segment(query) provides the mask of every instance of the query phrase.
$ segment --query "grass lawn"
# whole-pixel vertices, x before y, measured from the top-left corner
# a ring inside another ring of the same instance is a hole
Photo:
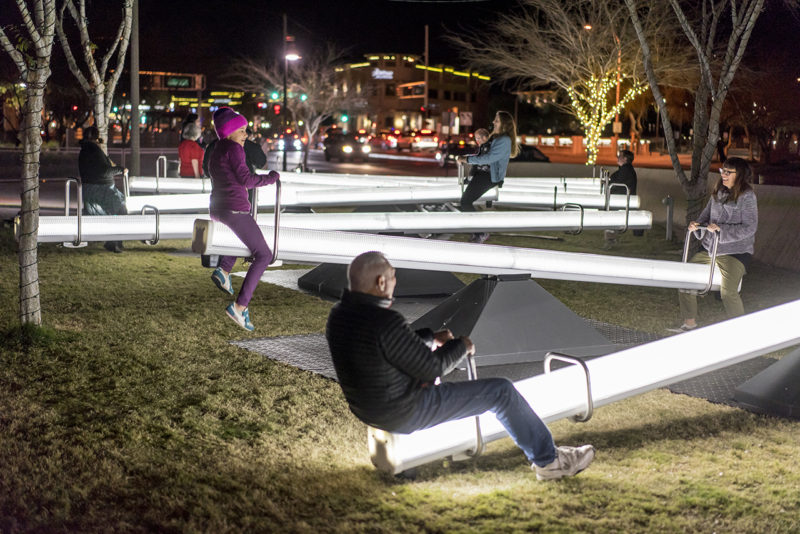
[[[438,462],[422,467],[415,481],[396,479],[375,470],[368,459],[365,426],[352,417],[335,382],[233,346],[229,340],[322,332],[331,302],[262,282],[250,307],[256,331],[250,335],[223,316],[229,299],[215,288],[196,258],[174,253],[188,250],[187,241],[168,241],[153,247],[129,241],[124,254],[109,254],[98,243],[76,250],[48,244],[40,246],[39,265],[43,329],[18,328],[18,269],[11,229],[5,226],[0,237],[0,479],[0,532],[710,532],[800,532],[800,422],[759,415],[660,390],[602,407],[588,423],[559,422],[551,426],[558,444],[594,443],[599,453],[592,467],[577,477],[552,483],[539,483],[509,438],[492,443],[484,456],[469,462]],[[540,284],[581,316],[656,333],[678,322],[676,291],[545,280]],[[680,246],[664,241],[659,227],[640,239],[627,234],[612,251],[602,251],[602,233],[588,232],[554,241],[527,236],[493,236],[489,243],[680,260]],[[800,298],[800,274],[755,264],[744,281],[745,308],[753,310]],[[721,303],[707,297],[699,303],[703,322],[723,319]]]

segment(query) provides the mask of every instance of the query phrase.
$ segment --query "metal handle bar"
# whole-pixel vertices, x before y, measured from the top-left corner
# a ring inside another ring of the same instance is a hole
[[[587,395],[586,406],[586,411],[582,414],[571,417],[576,422],[585,422],[591,419],[593,412],[593,401],[591,391],[591,385],[589,369],[585,362],[580,358],[556,352],[547,352],[544,362],[545,374],[550,374],[552,360],[556,359],[564,362],[580,366],[583,370],[586,382],[586,391]]]
[[[160,214],[158,208],[154,206],[150,205],[144,205],[141,210],[141,214],[145,215],[146,211],[149,209],[153,211],[155,215],[155,232],[153,240],[143,240],[144,243],[148,245],[155,245],[159,242],[160,238]]]
[[[476,440],[475,449],[466,452],[466,454],[471,457],[476,457],[482,454],[485,449],[485,443],[483,439],[480,424],[480,417],[475,415],[476,435]],[[477,380],[477,367],[475,361],[474,355],[468,355],[466,356],[468,380]]]
[[[610,196],[612,188],[624,188],[626,192],[625,224],[622,230],[618,231],[621,233],[625,233],[627,231],[629,224],[630,200],[631,195],[630,189],[626,184],[618,183],[613,183],[608,185],[608,193],[606,196],[606,210],[610,210]]]
[[[281,183],[279,178],[275,183],[276,187],[276,197],[274,209],[274,233],[273,256],[270,266],[277,260],[278,251],[280,218],[281,206]]]
[[[585,212],[584,208],[581,204],[575,203],[565,203],[562,207],[562,211],[567,211],[570,207],[573,211],[576,207],[580,212],[580,222],[578,230],[574,231],[565,231],[566,234],[573,235],[579,235],[583,231],[584,227],[584,220]]]
[[[708,281],[706,286],[702,291],[690,290],[681,290],[681,291],[702,296],[706,295],[712,287],[714,270],[716,265],[716,260],[719,237],[719,232],[712,232],[712,250],[710,256],[710,269]],[[687,230],[684,247],[682,260],[685,264],[688,260],[688,255],[691,238],[693,236],[700,241],[708,230],[706,226],[698,226],[696,231]]]
[[[76,239],[70,244],[64,243],[65,246],[81,247],[86,245],[86,243],[82,243],[82,209],[83,205],[82,194],[82,183],[80,177],[70,177],[65,179],[65,216],[69,216],[70,196],[70,184],[74,182],[76,185],[76,192],[77,204],[76,208],[77,232]]]

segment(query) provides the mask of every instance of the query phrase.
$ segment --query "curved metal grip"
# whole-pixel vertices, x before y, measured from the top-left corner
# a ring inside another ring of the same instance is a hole
[[[460,186],[462,195],[463,195],[465,188],[466,164],[457,161],[458,177],[458,182]]]
[[[591,419],[593,412],[593,403],[591,391],[591,385],[589,369],[585,362],[580,358],[556,352],[548,352],[544,361],[544,366],[545,374],[550,374],[552,360],[556,359],[568,363],[580,366],[583,370],[586,382],[586,391],[587,395],[586,406],[586,410],[584,414],[573,416],[572,419],[576,422],[585,422]]]
[[[719,237],[719,232],[712,232],[712,248],[710,256],[710,269],[708,281],[706,286],[702,291],[682,290],[682,291],[702,296],[706,295],[710,290],[713,284],[713,277],[716,264],[716,260]],[[691,238],[693,235],[698,241],[702,239],[706,232],[708,231],[707,226],[698,226],[696,231],[692,231],[687,228],[687,232],[685,237],[682,261],[685,263],[688,261],[688,255]]]
[[[565,203],[562,207],[562,211],[567,211],[569,207],[573,209],[577,208],[580,212],[580,224],[578,230],[574,231],[565,231],[566,234],[575,235],[579,235],[583,231],[584,225],[584,220],[585,212],[584,208],[581,204],[575,203]]]
[[[466,454],[471,457],[476,457],[482,454],[485,449],[485,443],[483,439],[480,424],[480,417],[475,415],[476,433],[476,442],[474,450],[467,451]],[[477,367],[475,361],[474,355],[468,355],[466,357],[467,365],[468,381],[477,380]]]
[[[629,224],[630,202],[631,192],[630,194],[630,189],[626,184],[618,183],[613,183],[608,185],[607,205],[606,209],[609,210],[610,208],[610,196],[612,188],[624,188],[626,192],[625,224],[622,230],[619,230],[620,233],[624,233],[627,231]]]
[[[65,216],[69,216],[70,198],[70,185],[73,181],[76,185],[77,204],[76,206],[77,232],[76,239],[71,244],[72,246],[77,247],[85,246],[85,243],[82,243],[82,209],[83,205],[82,196],[82,183],[80,177],[70,177],[65,180]]]
[[[141,214],[145,215],[146,211],[149,209],[153,211],[155,215],[155,231],[153,240],[143,240],[144,243],[148,245],[155,245],[159,242],[160,238],[159,231],[160,233],[160,214],[158,208],[154,206],[150,205],[144,205],[141,210]]]

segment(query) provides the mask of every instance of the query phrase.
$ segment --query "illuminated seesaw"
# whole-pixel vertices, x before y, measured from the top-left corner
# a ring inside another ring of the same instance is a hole
[[[300,190],[288,188],[283,193],[281,204],[285,207],[289,206],[318,207],[373,205],[420,204],[440,204],[459,201],[462,193],[459,186],[419,187],[371,187]],[[189,212],[196,213],[208,211],[210,194],[194,194],[154,195],[131,196],[126,199],[127,213],[139,213],[144,206],[152,206],[162,213],[173,212]],[[263,196],[258,199],[258,208],[274,208],[274,198]],[[480,198],[481,201],[497,200],[497,189],[491,189]]]
[[[652,214],[647,211],[632,211],[627,214],[622,211],[546,211],[537,212],[488,211],[484,212],[408,212],[281,214],[281,226],[286,227],[364,232],[441,233],[460,233],[514,231],[561,231],[578,232],[584,230],[617,229],[649,229],[652,225]],[[143,215],[99,216],[81,216],[80,226],[77,216],[43,216],[39,218],[38,242],[66,242],[73,243],[120,240],[143,240],[156,242],[160,239],[190,239],[192,235],[196,214],[171,214],[157,215],[150,211]]]
[[[457,177],[439,177],[380,175],[361,175],[322,173],[284,173],[281,178],[283,183],[291,186],[323,189],[332,187],[417,186],[453,186],[459,183]],[[211,178],[173,178],[154,176],[128,177],[124,187],[127,193],[207,193],[211,191]],[[527,190],[531,189],[552,191],[553,187],[572,192],[601,193],[603,180],[591,178],[509,178],[504,181],[506,190]],[[266,172],[258,170],[261,175]]]
[[[726,367],[773,351],[800,343],[800,330],[796,325],[800,304],[799,300],[682,334],[586,361],[577,361],[571,366],[515,382],[516,388],[546,423],[569,417],[587,421],[595,408]],[[507,436],[505,430],[493,414],[485,413],[479,417],[480,434],[476,432],[475,418],[461,419],[409,434],[399,434],[368,428],[368,440],[372,462],[380,470],[396,474],[430,462],[448,457],[463,459],[480,453],[483,444]]]
[[[552,251],[515,247],[488,245],[347,232],[313,230],[281,226],[277,258],[286,262],[329,263],[348,264],[360,253],[376,250],[382,251],[395,267],[425,270],[496,275],[503,274],[523,274],[538,278],[608,283],[705,291],[719,288],[721,276],[718,268],[691,263]],[[224,224],[205,219],[196,219],[192,243],[193,252],[205,255],[226,255],[246,257],[251,253]],[[268,243],[272,242],[273,226],[259,225]]]

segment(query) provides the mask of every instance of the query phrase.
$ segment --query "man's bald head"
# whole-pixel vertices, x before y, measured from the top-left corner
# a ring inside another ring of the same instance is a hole
[[[375,251],[360,254],[354,259],[349,266],[347,272],[349,287],[351,291],[373,294],[373,295],[391,297],[394,287],[394,269],[382,253]],[[391,283],[391,292],[387,295],[386,293],[389,280]]]

